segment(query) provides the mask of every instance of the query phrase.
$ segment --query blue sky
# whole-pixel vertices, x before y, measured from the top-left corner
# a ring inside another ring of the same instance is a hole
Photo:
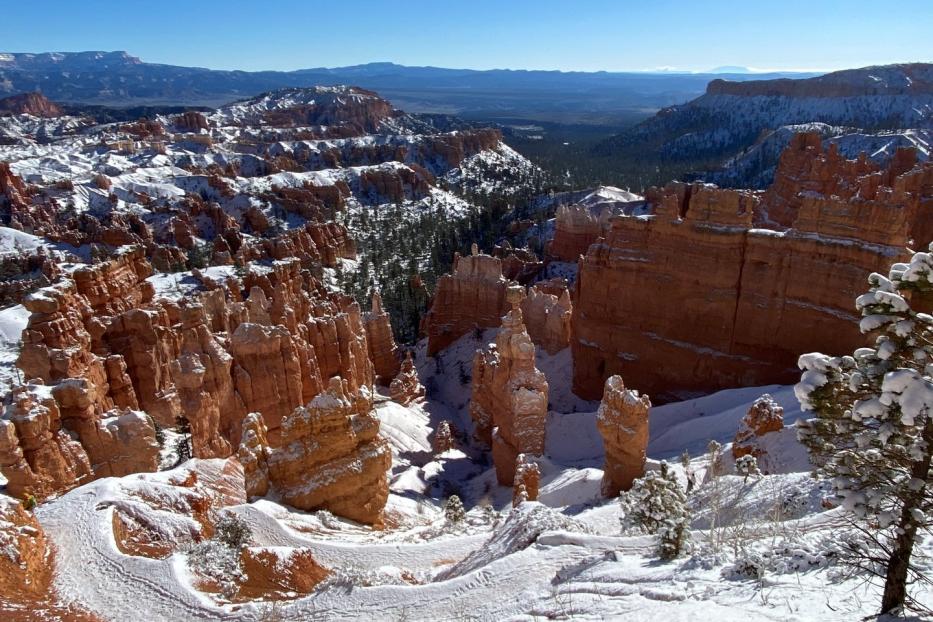
[[[891,7],[877,0],[592,0],[407,1],[343,0],[316,1],[160,0],[149,2],[131,0],[15,0],[5,3],[0,51],[21,52],[102,50],[125,50],[149,62],[249,70],[339,66],[378,61],[448,67],[626,71],[669,67],[684,70],[702,70],[723,65],[740,65],[760,69],[806,69],[825,70],[909,61],[933,61],[933,0],[900,0]]]

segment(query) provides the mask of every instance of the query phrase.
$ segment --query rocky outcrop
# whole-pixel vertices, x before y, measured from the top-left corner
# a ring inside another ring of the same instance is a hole
[[[509,310],[505,295],[509,282],[503,277],[501,262],[498,258],[480,254],[474,245],[473,253],[468,257],[455,256],[452,274],[447,274],[438,279],[436,290],[431,306],[423,321],[423,331],[428,337],[427,355],[432,356],[475,328],[490,328],[499,326],[501,317]]]
[[[172,118],[172,120],[176,128],[182,131],[193,132],[199,132],[202,130],[209,130],[210,126],[206,118],[202,113],[195,111],[187,111]]]
[[[598,215],[594,215],[589,208],[583,205],[560,205],[556,212],[554,238],[548,243],[547,254],[552,257],[561,261],[575,262],[579,256],[585,254],[590,245],[603,235],[608,226],[610,213],[605,211]]]
[[[65,114],[61,107],[47,99],[45,96],[38,92],[31,92],[14,95],[0,99],[0,116],[16,115],[27,114],[35,117],[50,118],[62,116]]]
[[[16,495],[28,490],[40,497],[68,489],[92,478],[156,469],[157,448],[153,420],[172,426],[180,415],[189,420],[194,457],[227,457],[235,451],[254,458],[249,470],[250,494],[264,495],[265,454],[256,448],[280,443],[282,421],[322,392],[329,378],[340,375],[351,394],[370,391],[374,376],[360,307],[348,297],[327,291],[295,258],[247,268],[242,280],[204,281],[212,289],[193,292],[177,301],[153,297],[153,287],[146,279],[151,271],[140,248],[94,267],[82,269],[27,298],[26,305],[32,312],[18,364],[27,376],[43,382],[9,406],[0,424],[0,465]],[[327,487],[313,501],[329,501]],[[335,500],[334,512],[352,505]],[[242,428],[246,413],[252,413],[247,430]],[[375,513],[376,495],[366,511]]]
[[[399,374],[400,369],[399,354],[392,330],[389,314],[383,309],[381,295],[377,292],[373,292],[371,311],[364,314],[363,319],[366,331],[370,357],[372,361],[377,380],[382,384],[387,384]]]
[[[267,455],[270,481],[286,503],[305,510],[326,509],[336,514],[364,523],[377,524],[381,522],[383,508],[388,497],[387,471],[391,465],[391,452],[388,445],[379,435],[379,421],[374,414],[370,393],[365,389],[353,391],[339,376],[330,380],[327,390],[314,398],[306,406],[295,409],[282,423],[280,444]]]
[[[473,381],[470,411],[477,438],[491,445],[498,483],[509,486],[514,483],[516,459],[519,454],[534,456],[543,455],[548,401],[548,384],[544,374],[535,368],[535,347],[525,329],[519,304],[523,290],[520,286],[509,287],[508,300],[512,308],[502,319],[502,325],[494,343],[484,350],[477,351],[473,365]]]
[[[824,150],[820,132],[805,132],[796,134],[781,154],[775,173],[774,181],[762,197],[760,221],[786,227],[797,226],[795,222],[805,202],[815,197],[838,201],[841,212],[852,201],[880,201],[891,204],[915,203],[908,208],[917,210],[921,201],[933,199],[933,191],[923,192],[916,184],[904,180],[911,188],[897,189],[895,180],[912,169],[917,163],[916,151],[911,149],[898,149],[886,168],[881,168],[862,154],[856,160],[849,160],[840,154],[836,143],[832,143]],[[929,243],[929,239],[917,240],[921,246]],[[928,172],[926,184],[931,183]]]
[[[569,345],[571,332],[572,307],[570,295],[566,282],[562,279],[554,279],[529,287],[527,296],[521,303],[522,314],[529,334],[535,344],[551,354],[555,354]]]
[[[432,448],[435,454],[441,454],[454,448],[454,441],[450,421],[444,420],[439,423],[432,440]]]
[[[93,478],[89,457],[80,443],[71,438],[62,427],[60,413],[56,401],[49,395],[31,387],[21,387],[14,394],[13,403],[5,408],[0,423],[0,468],[7,480],[7,492],[17,498],[21,498],[25,495],[33,495],[41,499],[56,491],[76,485]]]
[[[540,478],[540,470],[537,464],[531,460],[524,454],[519,454],[516,459],[514,484],[513,485],[513,506],[516,506],[526,501],[538,501]]]
[[[410,351],[408,351],[402,364],[399,373],[392,381],[390,385],[390,396],[392,400],[401,404],[406,405],[425,395],[425,390],[421,383]]]
[[[780,431],[784,426],[783,416],[784,410],[770,395],[766,394],[758,398],[752,405],[742,421],[736,434],[732,447],[732,454],[736,459],[745,455],[753,455],[757,458],[761,458],[766,452],[764,448],[759,445],[759,439],[769,433]]]
[[[246,579],[240,583],[237,595],[238,600],[251,600],[256,599],[278,601],[291,599],[310,594],[318,584],[328,576],[329,572],[315,560],[312,550],[307,548],[287,549],[264,547],[245,547],[241,554],[241,567]]]
[[[3,553],[0,557],[0,604],[7,602],[18,602],[47,597],[54,567],[52,551],[45,533],[33,514],[25,510],[19,502],[9,497],[0,495],[0,549]]]
[[[245,483],[245,492],[248,497],[264,496],[269,491],[269,475],[268,462],[269,444],[267,436],[267,430],[260,413],[250,413],[244,421],[242,427],[242,434],[237,453],[237,457],[243,468]]]
[[[604,242],[592,245],[580,263],[575,285],[571,343],[574,360],[574,390],[580,396],[595,400],[606,377],[619,373],[663,402],[688,392],[707,392],[729,387],[789,382],[796,376],[796,357],[806,351],[848,352],[864,343],[851,303],[864,288],[865,278],[902,257],[912,234],[930,223],[927,180],[933,167],[925,165],[894,176],[890,186],[884,186],[885,174],[877,172],[861,179],[862,190],[848,199],[802,191],[795,198],[793,227],[785,231],[755,227],[756,214],[773,199],[746,191],[723,190],[707,185],[674,183],[648,192],[652,217],[614,217]]]
[[[644,475],[649,431],[649,414],[651,403],[648,397],[632,390],[626,389],[621,377],[613,376],[605,381],[605,390],[597,414],[597,427],[603,440],[605,455],[603,486],[603,494],[610,497],[618,495],[620,491],[630,489],[634,480]]]

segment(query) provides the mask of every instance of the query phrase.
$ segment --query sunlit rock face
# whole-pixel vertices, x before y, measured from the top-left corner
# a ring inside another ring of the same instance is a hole
[[[806,351],[848,352],[864,343],[851,302],[864,288],[867,276],[904,257],[910,243],[928,243],[933,189],[933,165],[908,166],[908,156],[896,156],[887,170],[879,170],[820,151],[804,136],[791,145],[792,154],[784,157],[775,188],[764,193],[720,189],[710,185],[674,183],[646,193],[653,215],[614,217],[604,241],[591,245],[582,259],[574,286],[571,346],[573,352],[575,393],[591,400],[599,397],[605,378],[618,373],[662,402],[687,394],[731,387],[793,382],[798,355]],[[787,190],[793,167],[798,190]],[[790,229],[772,221],[789,219]],[[829,180],[808,180],[808,174]],[[773,218],[768,229],[759,224]],[[808,167],[798,161],[807,157]]]
[[[516,460],[519,454],[543,455],[548,399],[548,384],[544,374],[535,367],[535,347],[524,326],[519,305],[524,290],[519,285],[509,288],[508,299],[513,308],[502,318],[502,324],[494,344],[476,353],[473,365],[473,381],[470,411],[478,438],[491,445],[498,481],[504,485],[512,485],[515,478]]]
[[[603,397],[597,413],[597,427],[602,437],[605,451],[604,476],[602,485],[603,493],[607,496],[616,496],[621,491],[630,489],[634,480],[644,475],[649,427],[649,415],[651,403],[648,397],[626,388],[621,377],[613,376],[606,380]]]

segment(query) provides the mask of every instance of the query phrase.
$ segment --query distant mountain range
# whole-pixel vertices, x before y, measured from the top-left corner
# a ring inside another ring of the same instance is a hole
[[[751,74],[743,67],[722,67],[710,73],[584,72],[449,69],[433,67],[409,67],[386,62],[336,68],[313,68],[287,72],[271,71],[226,71],[148,63],[124,52],[83,52],[75,53],[0,53],[0,96],[39,90],[53,101],[69,104],[89,104],[122,107],[160,105],[215,106],[283,87],[350,84],[378,91],[395,105],[410,111],[455,114],[467,118],[491,120],[517,118],[573,123],[631,123],[663,107],[681,103],[701,94],[713,77],[737,81],[812,76],[798,73]]]
[[[777,156],[800,125],[810,125],[832,141],[838,141],[847,154],[856,155],[861,149],[879,161],[891,156],[898,146],[916,146],[922,159],[929,156],[928,138],[933,127],[933,64],[914,63],[851,69],[803,79],[761,79],[740,81],[731,76],[712,80],[703,95],[684,104],[664,108],[652,117],[595,146],[594,153],[620,160],[631,159],[666,167],[670,178],[691,170],[710,171],[695,176],[705,179],[742,186],[765,186],[769,184]]]

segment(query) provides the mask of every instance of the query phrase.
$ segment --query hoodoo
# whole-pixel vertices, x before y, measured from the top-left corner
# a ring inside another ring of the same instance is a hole
[[[535,367],[535,347],[524,327],[520,305],[523,289],[520,285],[508,288],[507,299],[512,308],[502,319],[502,324],[494,343],[484,350],[477,351],[473,365],[473,384],[470,411],[478,438],[491,445],[498,481],[503,485],[512,486],[515,477],[516,459],[519,454],[543,455],[548,401],[548,384],[544,374]]]

